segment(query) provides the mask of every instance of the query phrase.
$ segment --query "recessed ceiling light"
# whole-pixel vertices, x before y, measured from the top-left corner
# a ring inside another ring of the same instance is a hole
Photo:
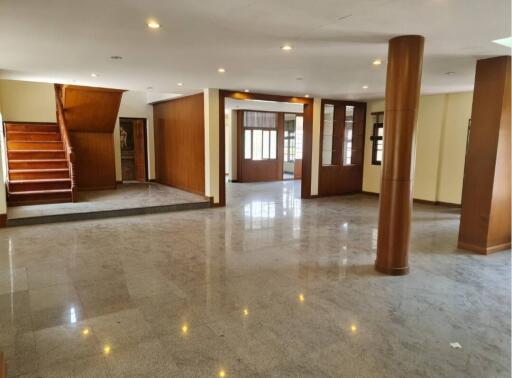
[[[368,85],[365,85],[361,87],[364,89],[368,89]]]
[[[288,44],[283,44],[285,45],[281,46],[281,50],[286,51],[290,51],[294,48],[292,46]]]
[[[447,72],[445,72],[445,75],[450,75],[448,76],[455,75],[455,72],[451,71]]]
[[[95,73],[91,73],[91,77],[96,77],[99,76]]]
[[[151,20],[152,21],[148,21],[146,25],[147,25],[148,28],[153,29],[158,29],[160,28],[160,24],[158,22]]]
[[[148,86],[147,89],[147,90],[151,90],[154,88],[152,86]]]
[[[311,96],[309,94],[304,94],[306,95],[303,97],[308,98]]]
[[[110,59],[115,60],[120,60],[124,58],[122,56],[114,55],[110,57]]]
[[[245,94],[246,93],[249,93],[251,91],[248,89],[244,89]]]
[[[495,43],[510,48],[512,48],[512,37],[507,37],[509,38],[504,38],[491,41]]]
[[[371,63],[375,66],[378,66],[382,64],[382,60],[380,59],[376,59]]]
[[[227,71],[223,68],[221,67],[217,69],[218,73],[224,73]]]
[[[183,86],[183,83],[179,82],[178,81],[177,86],[181,86],[179,87]]]
[[[296,80],[301,81],[304,79],[302,76],[298,76],[297,78],[296,76]]]

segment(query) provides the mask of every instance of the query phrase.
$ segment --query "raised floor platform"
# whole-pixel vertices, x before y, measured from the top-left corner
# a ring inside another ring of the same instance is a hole
[[[210,206],[209,200],[205,197],[156,183],[127,183],[119,185],[116,190],[89,191],[79,193],[79,201],[74,203],[64,203],[8,207],[7,215],[7,226],[14,226],[84,220],[128,216],[206,208]]]

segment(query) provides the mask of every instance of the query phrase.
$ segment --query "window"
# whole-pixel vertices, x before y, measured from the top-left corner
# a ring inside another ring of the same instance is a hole
[[[303,143],[303,116],[298,116],[296,117],[295,128],[295,159],[302,159]]]
[[[295,126],[296,120],[296,116],[293,114],[285,114],[284,125],[284,162],[292,162],[295,160],[295,156],[296,138],[295,140],[296,130]]]
[[[372,165],[381,165],[383,157],[383,135],[384,137],[383,130],[383,112],[372,114],[376,117],[375,122],[373,125],[373,130],[372,135],[370,138],[372,141]]]
[[[329,165],[336,164],[333,161],[333,144],[334,122],[334,105],[330,104],[325,104],[323,111],[323,128],[322,151],[322,165],[326,166]]]
[[[260,160],[277,159],[277,117],[276,113],[266,112],[245,111],[243,119],[244,135],[244,158],[250,160]]]
[[[345,106],[345,124],[344,131],[343,154],[343,165],[352,165],[352,153],[353,131],[354,110],[354,106]]]

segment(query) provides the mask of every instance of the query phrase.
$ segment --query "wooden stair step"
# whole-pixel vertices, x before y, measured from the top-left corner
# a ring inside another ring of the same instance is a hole
[[[42,132],[46,131],[47,132],[59,132],[59,128],[56,123],[27,123],[29,122],[21,123],[14,123],[6,122],[5,127],[6,131],[17,131],[38,132],[38,131]]]
[[[16,131],[7,131],[7,141],[61,141],[60,133],[56,132],[38,132]]]
[[[58,178],[69,178],[69,169],[67,168],[43,169],[39,169],[9,169],[9,177],[11,180],[38,179],[42,179],[49,178],[47,179]]]
[[[38,190],[15,192],[8,192],[8,201],[10,206],[23,205],[42,204],[53,203],[72,202],[72,193],[71,189],[55,189],[51,190]]]
[[[45,169],[68,168],[68,163],[66,159],[11,159],[8,161],[9,169],[36,169],[38,168]]]
[[[24,160],[31,159],[38,159],[36,160],[45,159],[65,159],[65,152],[63,149],[57,150],[12,150],[12,149],[7,152],[9,159],[13,159],[17,160],[20,159]]]
[[[7,150],[36,150],[38,151],[43,150],[63,150],[63,145],[61,141],[11,141],[7,140]]]
[[[38,179],[8,180],[8,192],[33,191],[44,190],[67,189],[71,189],[71,182],[70,178],[57,178],[55,179]]]

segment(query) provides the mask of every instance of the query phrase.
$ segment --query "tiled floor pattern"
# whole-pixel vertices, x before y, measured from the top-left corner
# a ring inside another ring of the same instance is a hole
[[[301,201],[298,181],[261,184],[228,184],[228,208],[4,229],[0,230],[0,348],[8,357],[9,377],[390,377],[510,377],[510,250],[485,257],[456,249],[459,215],[458,210],[415,204],[410,264],[412,273],[403,277],[387,277],[373,270],[377,232],[377,198],[360,195]],[[462,344],[460,349],[451,348],[452,341]]]

